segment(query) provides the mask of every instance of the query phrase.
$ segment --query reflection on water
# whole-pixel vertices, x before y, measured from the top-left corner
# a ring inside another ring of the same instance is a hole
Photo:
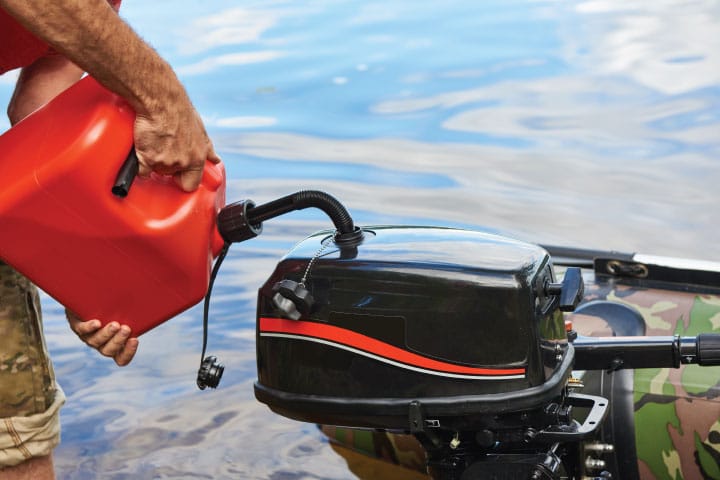
[[[250,198],[261,203],[302,188],[323,189],[343,200],[359,224],[403,223],[460,226],[504,232],[530,241],[720,260],[718,237],[718,124],[720,120],[720,18],[716,2],[554,1],[472,2],[275,1],[151,2],[125,0],[122,14],[174,64],[204,117],[231,176],[228,199]],[[255,292],[283,253],[304,236],[330,225],[320,214],[304,211],[269,222],[260,238],[234,246],[217,282],[213,301],[209,350],[226,364],[225,378],[219,390],[198,392],[194,384],[201,342],[201,310],[194,308],[144,336],[134,364],[122,370],[83,347],[69,332],[57,305],[45,298],[46,328],[58,376],[70,399],[63,411],[64,437],[55,457],[60,478],[171,478],[342,479],[355,477],[312,426],[279,418],[253,399]],[[9,98],[13,76],[0,77],[0,100]]]

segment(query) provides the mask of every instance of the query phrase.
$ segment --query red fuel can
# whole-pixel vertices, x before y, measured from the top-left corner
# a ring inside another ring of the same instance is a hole
[[[206,163],[201,186],[192,193],[183,192],[167,177],[136,178],[126,198],[121,198],[111,193],[116,177],[132,146],[134,113],[130,106],[87,76],[45,106],[0,136],[0,177],[7,183],[0,191],[0,257],[34,282],[51,296],[84,319],[100,319],[104,324],[114,321],[131,326],[134,335],[140,335],[199,302],[206,294],[212,261],[222,248],[223,240],[216,228],[217,213],[225,202],[225,173],[222,164]]]

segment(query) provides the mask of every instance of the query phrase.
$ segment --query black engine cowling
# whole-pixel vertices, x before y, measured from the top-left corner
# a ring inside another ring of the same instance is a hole
[[[501,414],[534,409],[551,403],[561,396],[571,370],[573,350],[568,343],[559,306],[561,289],[555,284],[549,254],[538,246],[484,233],[444,228],[412,227],[381,227],[365,229],[364,239],[357,245],[336,246],[329,231],[308,237],[283,258],[259,293],[257,331],[258,379],[256,397],[282,415],[304,421],[362,427],[407,430],[423,429],[428,426],[452,430],[478,429],[488,426],[488,413]],[[298,307],[288,312],[288,302]]]

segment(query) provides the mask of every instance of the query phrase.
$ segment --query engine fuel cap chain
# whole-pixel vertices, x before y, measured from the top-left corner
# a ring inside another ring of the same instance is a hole
[[[317,259],[320,257],[330,244],[333,236],[323,240],[319,249],[309,261],[302,278],[299,283],[290,279],[285,279],[275,284],[272,289],[274,293],[272,299],[275,306],[288,318],[294,320],[298,320],[304,315],[309,314],[314,304],[314,298],[306,286],[306,282],[310,276],[311,270]]]

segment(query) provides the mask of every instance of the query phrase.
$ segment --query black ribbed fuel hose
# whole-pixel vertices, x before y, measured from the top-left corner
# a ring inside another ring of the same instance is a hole
[[[306,190],[294,193],[262,205],[247,208],[247,219],[252,224],[259,224],[264,221],[292,211],[300,210],[311,207],[320,209],[330,217],[339,235],[355,233],[355,227],[351,217],[343,205],[336,199],[330,195],[321,191]]]

